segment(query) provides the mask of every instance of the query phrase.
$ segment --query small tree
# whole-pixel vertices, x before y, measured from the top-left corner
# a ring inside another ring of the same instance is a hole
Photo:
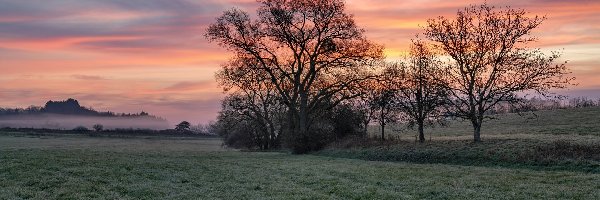
[[[180,122],[180,123],[176,125],[175,130],[182,132],[187,131],[191,130],[190,129],[191,124],[190,123],[186,121],[184,121]]]
[[[361,96],[361,100],[366,102],[362,104],[367,107],[365,114],[371,115],[366,119],[377,121],[381,131],[381,139],[385,141],[385,127],[390,123],[397,121],[397,113],[395,108],[396,94],[394,79],[397,75],[390,72],[386,66],[384,70],[377,80],[367,81],[363,87],[363,92]]]
[[[103,130],[103,128],[104,128],[102,124],[95,124],[95,126],[94,124],[92,128],[96,131],[99,132]]]
[[[376,111],[373,119],[375,119],[379,124],[381,131],[381,137],[382,141],[385,141],[385,128],[389,123],[393,123],[397,120],[397,116],[395,112],[395,105],[394,107],[395,99],[395,91],[391,90],[384,89],[376,93],[376,95],[372,102],[371,107]]]
[[[388,71],[398,71],[394,73],[390,72],[388,73],[397,74],[396,79],[396,108],[406,116],[410,127],[418,126],[419,142],[425,142],[424,129],[425,124],[432,124],[437,121],[442,113],[441,107],[445,105],[447,100],[447,91],[444,85],[442,63],[436,59],[435,53],[423,42],[419,40],[414,40],[411,49],[407,62],[400,65],[392,65]]]
[[[570,73],[565,64],[554,64],[561,54],[554,52],[547,56],[538,49],[527,48],[527,44],[536,41],[536,37],[530,37],[532,30],[536,28],[544,21],[545,17],[528,17],[524,10],[510,8],[499,10],[485,4],[479,6],[471,6],[457,12],[456,20],[439,17],[435,19],[430,19],[425,29],[425,36],[432,41],[442,50],[444,55],[453,59],[448,68],[446,86],[452,99],[450,103],[456,116],[471,121],[474,131],[474,141],[477,142],[481,140],[480,136],[481,128],[486,112],[499,103],[504,102],[516,106],[524,100],[518,94],[533,92],[547,97],[551,96],[550,89],[557,88],[565,88],[573,79],[565,76]]]

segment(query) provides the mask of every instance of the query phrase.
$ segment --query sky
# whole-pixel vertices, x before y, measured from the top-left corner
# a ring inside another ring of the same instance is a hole
[[[214,74],[231,54],[213,43],[209,43],[203,36],[208,25],[226,10],[234,7],[254,13],[258,4],[252,0],[0,0],[0,107],[26,107],[32,105],[43,105],[49,100],[78,99],[82,105],[102,111],[127,112],[139,112],[143,110],[166,118],[173,124],[186,120],[194,123],[205,123],[214,120],[220,108],[220,101],[225,95],[215,82]],[[487,0],[488,4],[496,6],[508,6],[526,9],[532,15],[546,15],[548,19],[533,33],[540,41],[531,46],[547,51],[556,50],[563,52],[562,61],[567,59],[578,84],[563,94],[578,96],[600,97],[600,7],[600,0]],[[386,46],[385,53],[388,59],[399,58],[407,49],[411,38],[422,31],[427,19],[442,16],[453,17],[459,9],[472,4],[480,4],[484,1],[466,0],[346,0],[347,12],[353,14],[358,25],[366,30],[368,39]]]

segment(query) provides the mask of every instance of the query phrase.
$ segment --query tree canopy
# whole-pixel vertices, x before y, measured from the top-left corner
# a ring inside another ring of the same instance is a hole
[[[555,64],[561,54],[553,51],[549,56],[538,49],[528,47],[528,44],[538,40],[530,34],[544,21],[545,17],[536,16],[530,17],[525,10],[511,8],[499,9],[486,4],[474,5],[458,11],[455,19],[440,17],[428,20],[424,35],[442,50],[442,55],[450,57],[452,61],[447,68],[447,86],[450,93],[454,115],[471,121],[474,129],[474,141],[480,141],[480,131],[482,122],[486,118],[485,113],[499,103],[504,102],[517,106],[523,99],[518,95],[527,92],[533,92],[546,97],[551,94],[551,89],[566,87],[573,78],[568,77],[569,71],[565,63]]]
[[[332,107],[343,101],[357,96],[355,88],[360,87],[360,82],[369,78],[369,65],[383,58],[383,47],[366,39],[364,31],[355,24],[353,17],[345,12],[345,6],[343,0],[324,0],[320,1],[306,0],[293,1],[279,0],[262,0],[257,12],[258,19],[253,20],[247,12],[236,9],[228,10],[208,28],[206,37],[236,54],[227,67],[238,70],[243,78],[237,78],[254,84],[260,81],[268,81],[275,89],[281,102],[286,105],[289,119],[289,136],[293,141],[292,148],[299,153],[312,150],[303,148],[310,142],[310,128],[319,112]],[[255,79],[249,77],[261,77],[265,79]]]

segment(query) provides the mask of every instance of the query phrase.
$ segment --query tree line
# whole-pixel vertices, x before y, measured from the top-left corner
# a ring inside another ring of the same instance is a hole
[[[142,111],[139,113],[117,113],[110,111],[106,111],[104,112],[95,110],[94,108],[81,106],[77,100],[70,98],[63,101],[49,101],[43,106],[38,106],[32,105],[26,108],[0,108],[0,116],[29,115],[56,114],[80,116],[86,116],[109,117],[129,117],[134,118],[141,117],[159,120],[162,121],[166,121],[164,118],[157,116],[149,114],[148,112]]]
[[[454,18],[440,17],[429,19],[420,34],[413,38],[408,55],[400,61],[389,61],[385,59],[383,46],[366,38],[364,29],[357,26],[352,15],[346,12],[344,0],[260,0],[255,20],[245,11],[234,8],[226,11],[207,29],[206,38],[229,50],[234,55],[216,75],[216,79],[228,95],[222,102],[222,109],[213,127],[216,132],[225,137],[225,143],[234,146],[267,149],[283,147],[291,149],[295,153],[304,153],[322,148],[326,143],[351,135],[365,135],[370,122],[377,122],[381,128],[382,140],[386,124],[401,120],[418,129],[420,142],[424,141],[424,127],[449,117],[467,120],[472,124],[474,142],[481,142],[481,128],[489,113],[500,105],[516,108],[524,106],[528,94],[547,98],[554,96],[550,90],[569,86],[573,80],[566,62],[558,63],[561,54],[557,52],[546,53],[529,45],[538,40],[531,34],[546,18],[542,16],[533,16],[522,9],[498,8],[486,4],[469,6],[458,11]]]

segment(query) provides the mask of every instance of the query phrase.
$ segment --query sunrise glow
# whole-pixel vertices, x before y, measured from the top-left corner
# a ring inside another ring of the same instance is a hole
[[[49,1],[35,1],[5,0],[0,3],[0,107],[26,107],[30,105],[43,105],[46,101],[76,98],[85,106],[90,106],[98,110],[110,110],[120,112],[138,112],[142,110],[167,118],[171,123],[187,120],[194,123],[204,123],[214,119],[220,108],[220,101],[224,95],[214,79],[214,74],[229,57],[230,53],[205,39],[204,34],[208,25],[225,10],[236,7],[253,13],[258,4],[254,1],[185,0],[85,1],[71,0]],[[564,53],[562,59],[568,61],[578,84],[565,93],[600,98],[600,1],[590,0],[564,1],[537,0],[486,1],[491,5],[526,9],[533,15],[546,15],[547,19],[534,34],[540,41],[531,45],[546,51],[556,50]],[[409,41],[417,34],[422,32],[422,27],[429,18],[454,15],[457,10],[484,1],[466,0],[462,1],[428,0],[388,1],[384,0],[348,0],[347,12],[353,14],[359,27],[364,28],[370,40],[385,45],[387,59],[395,59],[408,49]]]

